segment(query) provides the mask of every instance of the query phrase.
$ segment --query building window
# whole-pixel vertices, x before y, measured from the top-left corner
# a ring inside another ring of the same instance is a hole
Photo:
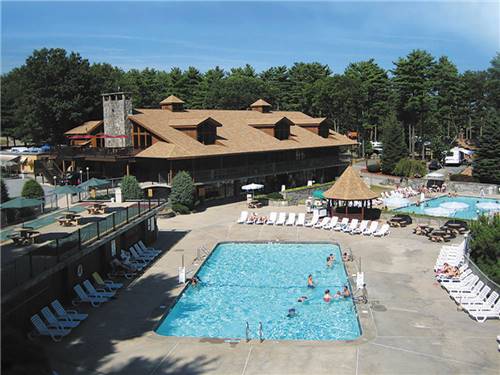
[[[132,133],[133,147],[136,149],[144,149],[150,147],[152,144],[152,135],[147,131],[143,128],[139,126],[136,124],[134,124]]]
[[[201,143],[207,145],[214,144],[216,141],[216,127],[211,124],[207,123],[204,123],[199,126],[197,130],[197,140]]]
[[[289,138],[290,132],[290,126],[285,123],[281,122],[277,124],[276,125],[274,129],[274,137],[280,140],[285,140]]]
[[[327,125],[320,125],[318,129],[318,133],[321,137],[326,138],[328,138],[329,134],[329,126]]]

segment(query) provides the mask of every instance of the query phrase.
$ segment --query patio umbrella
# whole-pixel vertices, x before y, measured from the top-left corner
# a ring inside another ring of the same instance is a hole
[[[84,189],[95,188],[103,186],[108,185],[111,183],[109,180],[94,178],[92,178],[78,185],[79,188]]]
[[[82,192],[85,191],[78,187],[69,185],[63,185],[65,186],[60,186],[55,189],[54,192],[57,195],[66,195],[67,207],[68,211],[69,209],[69,195],[77,194]]]
[[[247,185],[242,186],[242,188],[240,189],[247,191],[252,191],[252,198],[254,194],[254,190],[258,190],[263,188],[265,186],[261,184],[252,183]]]
[[[5,208],[14,208],[18,209],[32,207],[39,206],[43,203],[41,200],[37,199],[28,198],[22,197],[19,197],[12,199],[2,204],[1,204],[0,208],[4,209]]]
[[[324,191],[319,190],[315,190],[312,194],[313,197],[319,199],[325,199],[323,192]]]

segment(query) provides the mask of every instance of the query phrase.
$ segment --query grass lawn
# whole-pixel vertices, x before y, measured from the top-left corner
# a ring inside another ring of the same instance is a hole
[[[370,188],[372,191],[379,194],[383,192],[384,191],[390,191],[394,189],[392,189],[387,187],[383,187],[378,185],[371,185]]]

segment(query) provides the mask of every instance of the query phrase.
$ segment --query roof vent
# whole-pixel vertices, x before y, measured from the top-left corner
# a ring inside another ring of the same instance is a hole
[[[168,110],[172,112],[182,112],[184,109],[183,104],[184,106],[184,101],[183,101],[175,96],[171,95],[167,97],[167,98],[160,102],[161,109]]]
[[[271,110],[271,105],[262,99],[257,100],[257,101],[250,105],[251,110],[256,111],[263,113],[269,113]]]

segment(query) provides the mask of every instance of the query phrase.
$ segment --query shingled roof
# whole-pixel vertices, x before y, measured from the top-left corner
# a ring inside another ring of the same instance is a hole
[[[67,135],[77,135],[88,134],[90,133],[98,127],[103,124],[103,120],[91,120],[93,121],[88,121],[83,123],[83,124],[76,127],[65,132],[64,134]]]
[[[348,166],[347,168],[331,188],[324,192],[323,195],[325,198],[348,201],[366,200],[377,199],[378,194],[370,190],[358,173],[352,166]]]
[[[129,116],[129,119],[155,134],[166,144],[171,144],[176,146],[152,146],[136,155],[136,157],[177,159],[203,156],[236,154],[254,152],[267,152],[284,150],[355,145],[355,142],[342,135],[331,130],[327,139],[298,126],[292,126],[290,138],[286,140],[279,140],[273,136],[265,133],[250,124],[270,124],[285,117],[294,124],[306,120],[312,120],[312,118],[300,112],[272,112],[272,114],[264,114],[256,111],[238,110],[188,110],[180,112],[175,112],[158,109],[137,109],[135,114]],[[194,124],[205,118],[210,118],[223,125],[217,128],[217,139],[215,144],[209,145],[204,145],[175,127],[175,124]]]
[[[184,104],[185,102],[177,97],[173,95],[171,95],[169,96],[160,102],[160,104],[164,104],[162,105],[169,104]]]
[[[258,99],[258,100],[251,104],[250,106],[251,108],[254,107],[271,107],[271,104],[268,103],[262,99]]]

